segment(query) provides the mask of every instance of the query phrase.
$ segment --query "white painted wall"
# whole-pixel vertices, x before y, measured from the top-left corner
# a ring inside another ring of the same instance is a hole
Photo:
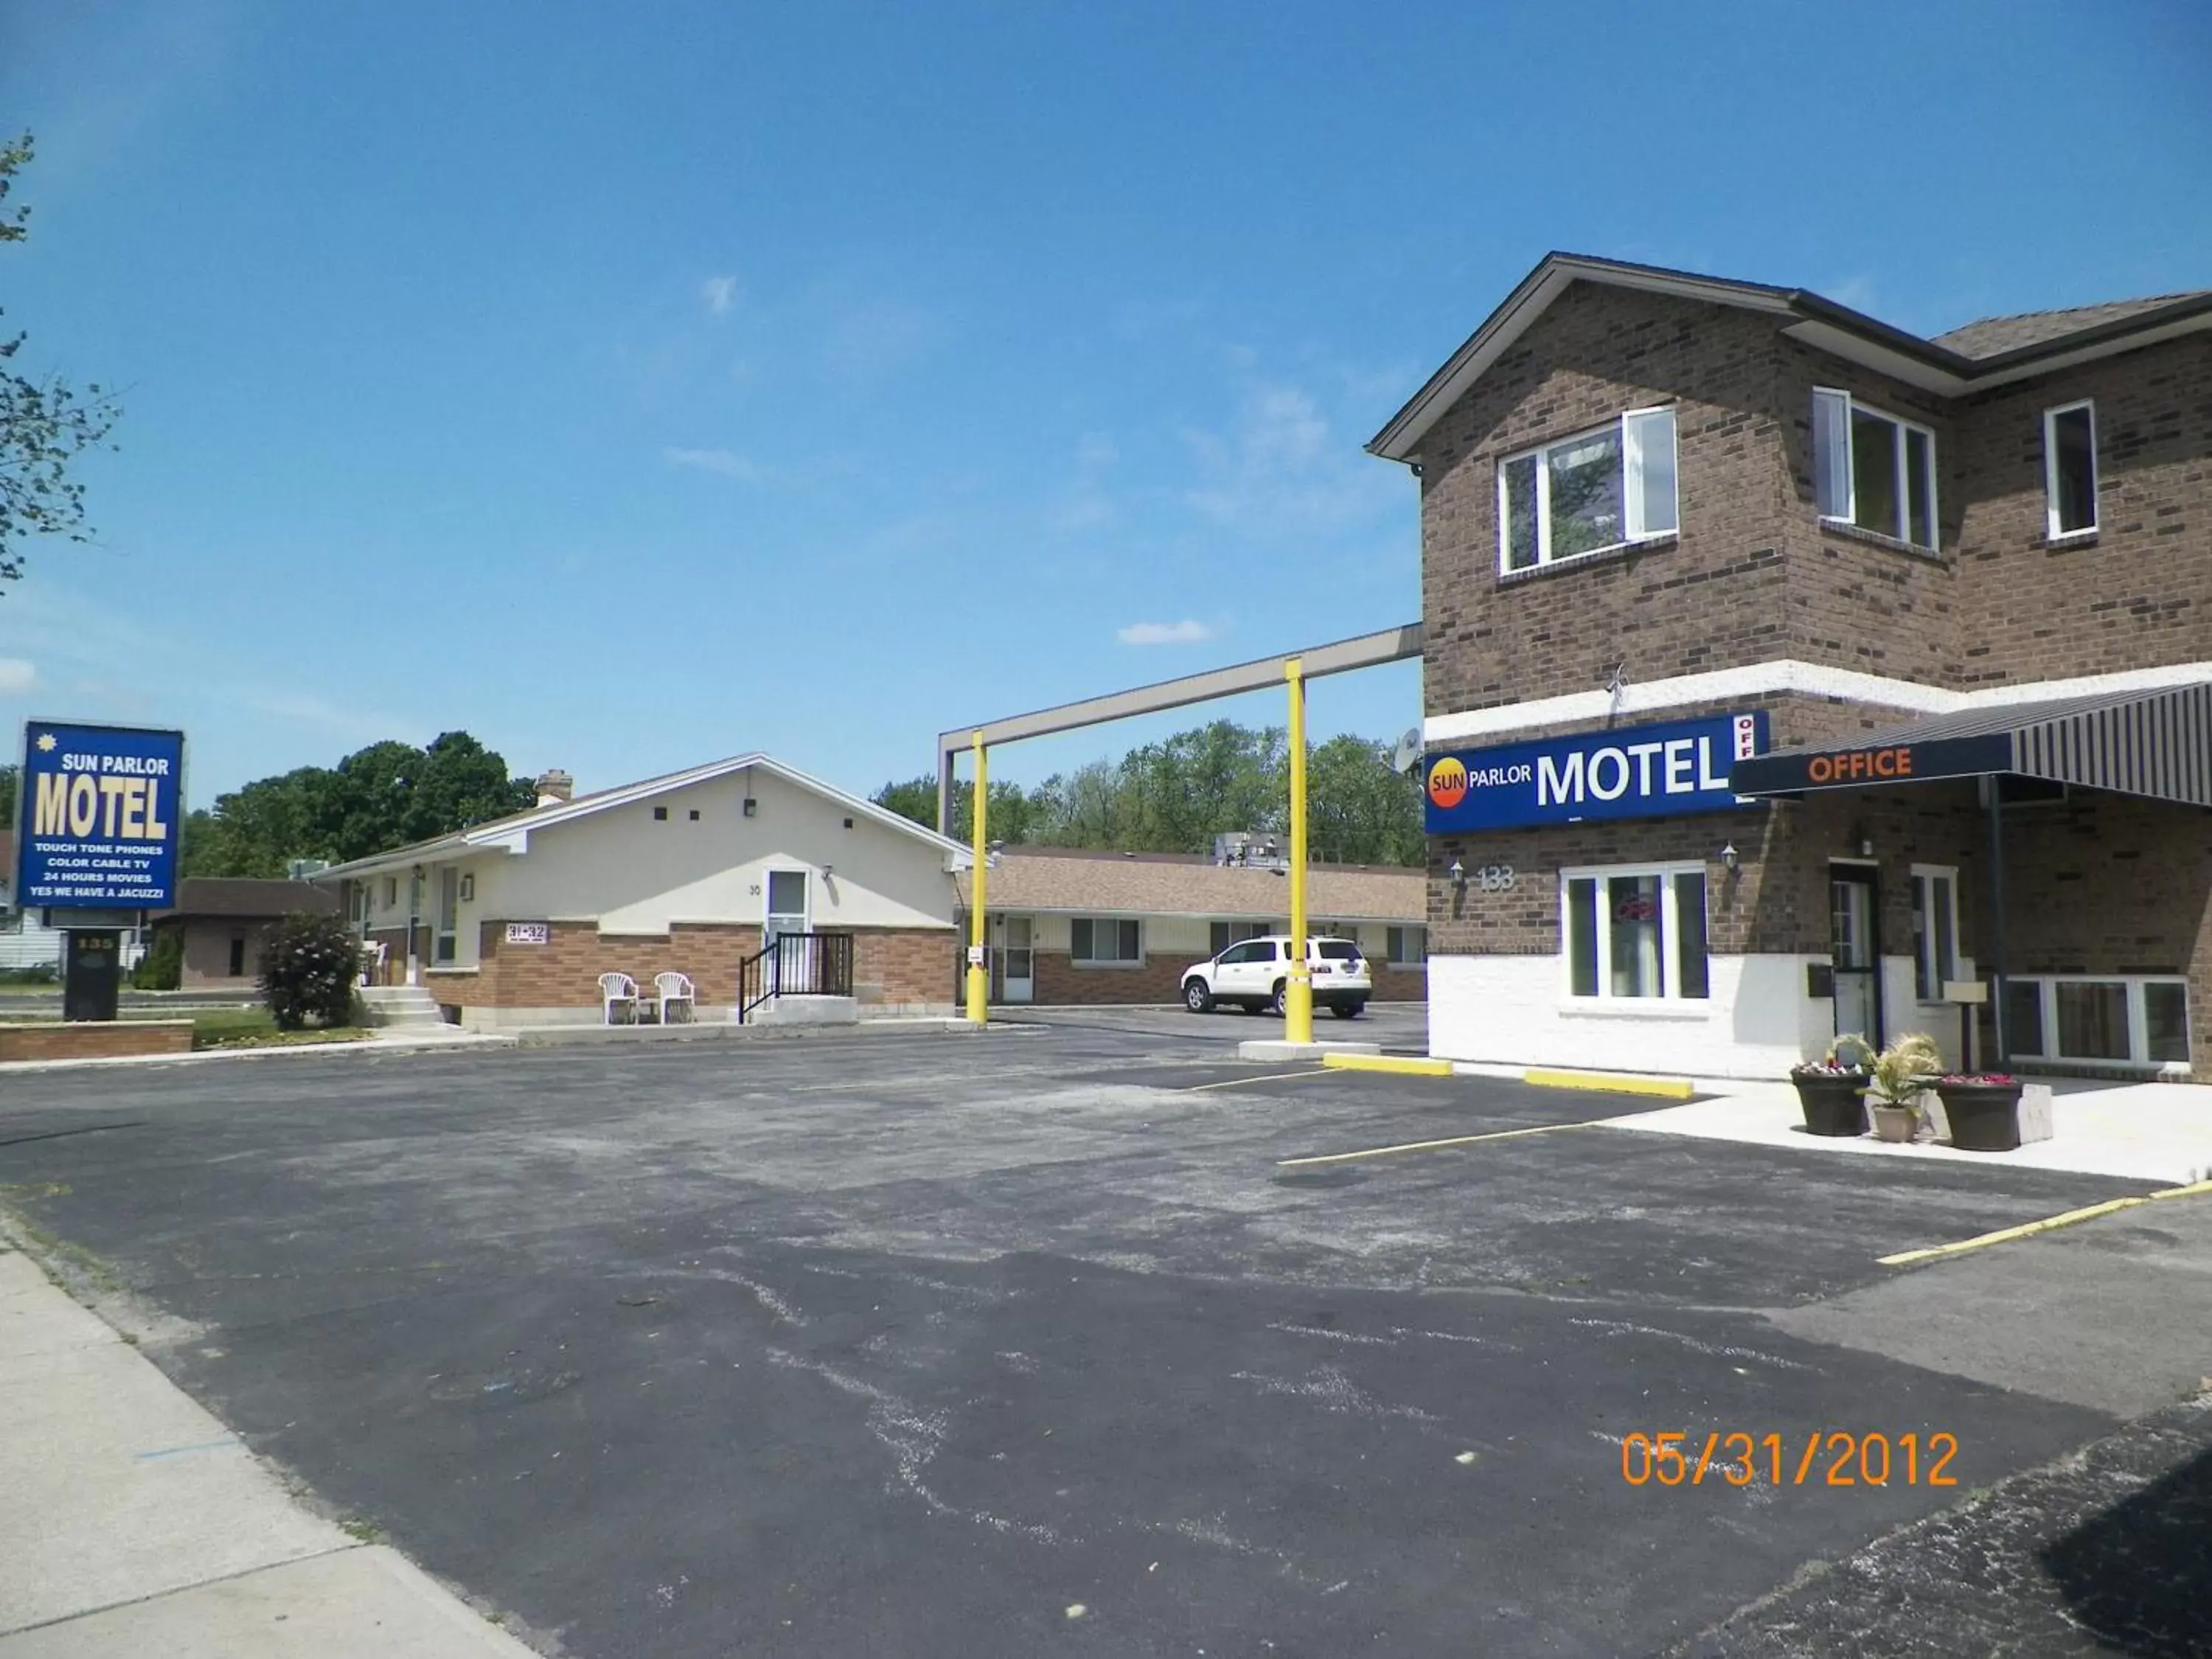
[[[1834,1036],[1832,1002],[1804,995],[1808,967],[1828,957],[1792,955],[1713,956],[1709,962],[1711,996],[1702,1003],[1576,999],[1565,995],[1557,956],[1431,956],[1428,966],[1431,1054],[1438,1057],[1472,1061],[1735,1078],[1778,1078],[1800,1060],[1821,1055]],[[1951,1066],[1958,1063],[1960,1016],[1955,1006],[1916,1004],[1911,958],[1886,955],[1882,974],[1887,1033],[1892,1039],[1910,1030],[1933,1036]],[[1972,963],[1961,961],[1961,977],[1972,977]]]
[[[1809,958],[1796,956],[1715,956],[1709,960],[1711,996],[1703,1003],[1600,1001],[1568,997],[1558,957],[1432,955],[1428,961],[1430,1053],[1438,1057],[1474,1061],[1730,1077],[1774,1077],[1828,1042],[1831,1004],[1804,997],[1805,966]]]

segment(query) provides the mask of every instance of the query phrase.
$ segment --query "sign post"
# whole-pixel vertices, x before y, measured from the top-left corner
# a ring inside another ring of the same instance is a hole
[[[47,923],[66,932],[64,1016],[72,1019],[112,1019],[116,1013],[122,927],[140,926],[148,911],[176,904],[176,865],[183,818],[184,736],[181,732],[33,720],[27,724],[19,787],[17,902],[45,911]]]

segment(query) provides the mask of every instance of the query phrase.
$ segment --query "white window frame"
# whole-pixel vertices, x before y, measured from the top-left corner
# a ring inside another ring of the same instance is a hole
[[[1856,398],[1845,388],[1814,386],[1814,399],[1825,397],[1842,399],[1844,420],[1844,510],[1841,514],[1821,513],[1821,521],[1883,537],[1927,553],[1941,553],[1940,451],[1936,432],[1930,427]],[[1895,432],[1893,442],[1898,492],[1899,520],[1894,530],[1874,531],[1856,523],[1856,486],[1854,448],[1850,440],[1855,417],[1859,412],[1891,423]],[[1911,539],[1909,464],[1905,433],[1917,432],[1925,435],[1929,447],[1929,518],[1931,542],[1924,544]],[[1816,441],[1814,459],[1816,495],[1822,458]]]
[[[1947,964],[1926,960],[1922,945],[1933,949],[1935,936],[1931,928],[1925,940],[1915,944],[1916,1000],[1923,1005],[1940,1004],[1943,999],[1942,988],[1947,980],[1957,978],[1962,956],[1959,923],[1959,874],[1956,867],[1914,863],[1910,867],[1913,908],[1917,914],[1931,914],[1928,885],[1939,878],[1948,881],[1950,959]],[[1921,991],[1922,981],[1933,988],[1932,995]]]
[[[2052,543],[2094,535],[2101,524],[2097,425],[2094,399],[2083,398],[2044,410],[2042,419],[2045,478],[2046,495],[2046,538]],[[2061,527],[2057,449],[2054,436],[2057,417],[2079,410],[2087,412],[2089,423],[2090,489],[2091,519],[2089,524],[2070,529]]]
[[[1146,963],[1146,932],[1141,918],[1106,915],[1091,915],[1070,918],[1069,957],[1071,966],[1085,969],[1124,970],[1141,968]],[[1075,924],[1079,921],[1091,923],[1094,950],[1098,929],[1102,926],[1115,929],[1117,947],[1119,929],[1126,923],[1137,928],[1137,955],[1133,957],[1099,958],[1094,956],[1078,956],[1075,952]]]
[[[1390,966],[1403,969],[1425,968],[1427,959],[1426,924],[1391,924],[1386,929],[1385,959]],[[1410,942],[1419,945],[1419,954],[1410,956],[1404,954],[1404,947]]]
[[[1711,881],[1706,865],[1699,860],[1564,867],[1559,872],[1559,968],[1562,1006],[1580,1011],[1601,1007],[1608,1012],[1711,1012],[1720,1006],[1712,994],[1713,956],[1711,937]],[[1595,941],[1595,994],[1585,995],[1574,991],[1571,897],[1571,883],[1583,878],[1596,881],[1601,901],[1611,878],[1658,877],[1662,884],[1658,959],[1661,994],[1650,997],[1620,996],[1612,992],[1612,929],[1601,911]],[[1705,883],[1706,995],[1685,998],[1677,990],[1680,970],[1677,951],[1680,935],[1677,877],[1695,874]]]
[[[2044,1048],[2032,1052],[2020,1048],[2013,1032],[2007,1030],[2008,1058],[2090,1066],[2125,1066],[2179,1075],[2191,1071],[2191,1061],[2148,1060],[2148,1008],[2142,989],[2151,984],[2180,986],[2186,1003],[2189,982],[2184,975],[2162,974],[2007,974],[2006,988],[2033,984],[2039,988]],[[2127,994],[2130,1057],[2124,1060],[2092,1056],[2070,1055],[2059,1052],[2057,988],[2066,983],[2124,985]]]
[[[1664,404],[1627,410],[1607,422],[1506,454],[1497,462],[1497,502],[1499,570],[1501,576],[1524,577],[1544,568],[1614,553],[1626,547],[1677,537],[1681,513],[1678,406]],[[1622,541],[1556,557],[1551,550],[1550,470],[1544,459],[1552,452],[1609,434],[1618,436],[1621,459]],[[1674,523],[1653,530],[1644,524],[1646,504],[1642,483],[1644,428],[1631,424],[1644,418],[1666,416],[1674,489]],[[1534,564],[1517,568],[1510,564],[1510,518],[1508,484],[1509,468],[1534,458],[1536,557]]]

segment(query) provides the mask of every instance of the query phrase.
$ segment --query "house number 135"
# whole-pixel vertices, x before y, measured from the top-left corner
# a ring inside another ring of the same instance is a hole
[[[1492,865],[1481,866],[1474,872],[1476,884],[1480,890],[1493,892],[1512,890],[1515,884],[1515,870],[1511,865]]]

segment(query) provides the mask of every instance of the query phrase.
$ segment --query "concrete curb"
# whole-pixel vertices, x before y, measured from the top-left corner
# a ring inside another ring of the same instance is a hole
[[[511,1048],[516,1045],[512,1036],[456,1032],[435,1037],[381,1036],[354,1041],[208,1050],[157,1055],[91,1057],[47,1060],[0,1062],[0,1075],[37,1072],[118,1066],[165,1066],[342,1054],[410,1053],[464,1048]]]

